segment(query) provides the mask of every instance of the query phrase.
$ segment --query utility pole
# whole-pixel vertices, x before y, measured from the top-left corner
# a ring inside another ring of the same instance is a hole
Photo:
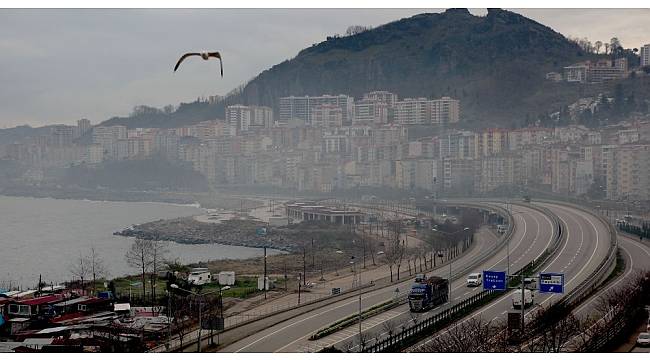
[[[302,274],[299,273],[298,290],[298,305],[300,305],[301,295],[301,290]]]
[[[302,281],[303,279],[303,285],[306,285],[306,248],[307,247],[303,246],[303,276]]]
[[[314,268],[315,264],[315,254],[314,243],[314,239],[312,236],[311,240],[312,254],[312,266],[311,264],[312,269]]]
[[[201,340],[202,320],[202,302],[203,301],[199,300],[199,306],[198,304],[199,310],[198,312],[199,316],[199,324],[198,335],[197,348],[197,352],[201,353]],[[197,300],[202,298],[199,296],[197,296]]]
[[[288,282],[287,271],[286,260],[284,260],[284,275],[285,291],[288,291]]]
[[[168,335],[166,347],[166,348],[168,352],[171,348],[171,293],[168,289],[167,292],[168,299],[167,310],[168,330]]]
[[[267,298],[267,253],[266,246],[264,246],[264,282],[263,280],[264,288],[264,295],[265,301]]]
[[[525,321],[524,314],[525,316],[525,293],[524,274],[522,270],[521,279],[521,314],[520,337],[523,338],[523,336]]]
[[[358,318],[359,326],[359,352],[363,351],[362,350],[361,345],[362,341],[362,317],[361,286],[361,274],[359,271],[358,275],[358,279],[357,286],[358,286],[359,302]]]

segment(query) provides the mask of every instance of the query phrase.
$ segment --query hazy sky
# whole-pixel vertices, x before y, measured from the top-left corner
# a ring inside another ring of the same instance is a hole
[[[344,33],[349,25],[378,25],[422,12],[440,12],[440,9],[324,10],[218,10],[22,10],[0,9],[0,128],[24,124],[35,126],[56,123],[72,124],[82,117],[88,118],[95,124],[116,115],[127,115],[135,105],[145,104],[159,107],[191,101],[200,96],[222,95],[277,63],[295,56],[297,52],[336,33]],[[525,9],[515,11],[553,28],[561,34],[605,41],[614,36],[619,37],[625,47],[637,47],[650,41],[650,10]],[[218,77],[218,62],[204,62],[197,58],[185,62],[176,74],[172,72],[174,63],[183,51],[216,50],[224,55],[224,79]],[[484,15],[486,10],[471,10],[476,15]]]

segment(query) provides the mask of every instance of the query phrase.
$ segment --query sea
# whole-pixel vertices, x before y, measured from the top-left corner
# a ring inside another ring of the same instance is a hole
[[[39,275],[45,283],[57,283],[71,279],[71,268],[74,261],[88,254],[92,248],[102,258],[110,277],[139,273],[137,269],[129,267],[124,257],[135,239],[111,235],[129,226],[156,220],[205,214],[205,210],[193,205],[180,205],[163,203],[74,200],[0,196],[0,288],[10,285],[31,289],[38,283]],[[169,242],[169,259],[185,264],[216,259],[241,259],[262,256],[263,249],[215,244],[181,244]],[[281,251],[268,250],[270,255]]]

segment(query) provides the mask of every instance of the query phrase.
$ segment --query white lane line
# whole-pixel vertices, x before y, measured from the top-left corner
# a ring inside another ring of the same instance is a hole
[[[629,252],[622,247],[619,249],[626,254],[630,262],[629,270],[619,279],[613,283],[608,286],[599,293],[604,293],[608,291],[619,283],[624,280],[632,273],[633,269],[633,260]],[[588,301],[584,303],[573,312],[577,314],[581,312],[583,308],[589,305],[598,298],[598,294],[594,294]]]
[[[461,322],[456,324],[451,328],[454,328],[465,322],[466,322],[473,318],[478,314],[483,312],[497,305],[501,304],[509,299],[504,297],[489,305],[487,307],[483,307],[477,310],[466,318]],[[550,237],[545,249],[547,249],[550,245],[554,237],[555,232],[555,228],[551,222],[548,218],[544,217],[548,222],[552,230]],[[425,341],[424,344],[426,344],[432,341],[443,334],[449,332],[450,330],[449,328],[443,332],[430,339]],[[568,242],[570,235],[569,231],[567,229],[567,242]],[[508,311],[505,311],[501,314],[504,314]]]

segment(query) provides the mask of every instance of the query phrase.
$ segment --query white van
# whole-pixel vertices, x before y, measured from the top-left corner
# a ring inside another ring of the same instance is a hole
[[[211,274],[207,268],[193,268],[190,273],[188,277],[187,281],[193,285],[202,285],[210,283],[212,280]]]
[[[467,280],[467,286],[470,287],[476,287],[481,285],[482,283],[482,277],[481,273],[472,273],[468,275]]]
[[[522,298],[521,289],[517,289],[519,290],[514,291],[512,297],[512,302],[513,306],[516,310],[521,308]],[[524,308],[526,308],[532,305],[534,301],[533,297],[533,293],[530,289],[525,289],[524,292]]]

